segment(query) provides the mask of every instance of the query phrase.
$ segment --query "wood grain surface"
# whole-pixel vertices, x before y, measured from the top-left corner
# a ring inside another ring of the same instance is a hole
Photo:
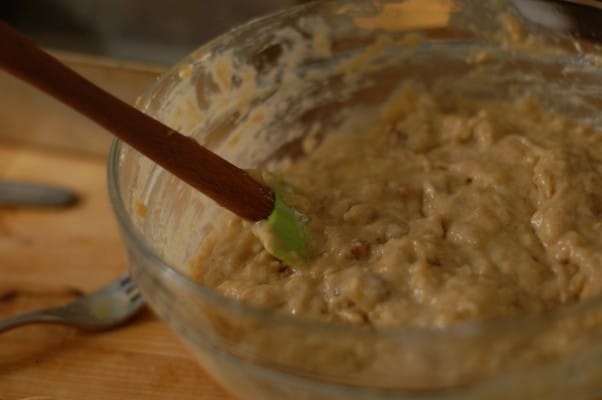
[[[101,160],[4,145],[0,145],[0,179],[41,182],[64,185],[73,189],[81,196],[81,203],[67,210],[0,209],[0,318],[34,309],[60,304],[99,287],[116,277],[126,268],[120,237],[110,209],[105,182],[106,166]],[[0,335],[0,399],[9,400],[35,396],[50,396],[60,400],[162,399],[210,399],[215,400],[234,399],[210,379],[172,333],[147,310],[127,326],[108,332],[92,334],[61,326],[37,325],[20,328]]]

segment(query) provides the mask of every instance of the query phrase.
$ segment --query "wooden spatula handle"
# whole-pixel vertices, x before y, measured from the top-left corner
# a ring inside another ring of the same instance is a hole
[[[196,141],[173,130],[99,88],[43,51],[4,23],[0,22],[0,67],[21,79],[28,82],[90,118],[157,163],[181,179],[213,199],[219,204],[246,219],[256,221],[264,219],[272,212],[274,205],[274,195],[272,191],[252,178],[243,170],[233,165],[200,145]]]

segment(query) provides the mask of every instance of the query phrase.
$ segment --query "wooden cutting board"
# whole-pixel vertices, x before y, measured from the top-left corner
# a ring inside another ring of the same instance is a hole
[[[66,302],[103,285],[119,275],[126,268],[123,249],[107,196],[105,161],[99,159],[0,145],[0,179],[43,182],[63,185],[74,189],[83,199],[77,206],[64,210],[33,210],[0,208],[0,318],[30,310]],[[212,381],[173,334],[148,310],[128,325],[109,332],[89,334],[68,327],[39,325],[20,328],[0,335],[0,400],[10,400],[33,396],[50,396],[60,400],[210,399],[215,400],[234,399]]]

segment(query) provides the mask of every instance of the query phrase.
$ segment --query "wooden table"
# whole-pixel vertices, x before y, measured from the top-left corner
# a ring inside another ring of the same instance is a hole
[[[0,318],[38,308],[60,304],[108,283],[126,269],[123,249],[109,202],[105,183],[106,167],[104,160],[19,147],[0,145],[0,179],[45,182],[71,187],[83,198],[79,205],[65,210],[33,210],[0,208]],[[167,399],[233,399],[208,377],[175,336],[148,310],[128,325],[109,332],[89,334],[68,327],[39,325],[20,328],[0,335],[0,400],[10,400],[33,396],[51,396],[60,400]]]

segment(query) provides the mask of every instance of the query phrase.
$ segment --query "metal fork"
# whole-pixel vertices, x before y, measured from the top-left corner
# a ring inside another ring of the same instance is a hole
[[[125,273],[112,283],[92,293],[64,306],[26,313],[0,321],[0,333],[19,326],[35,323],[49,323],[69,325],[90,331],[98,331],[110,329],[122,324],[137,314],[142,308],[144,303],[140,294],[129,274]]]

